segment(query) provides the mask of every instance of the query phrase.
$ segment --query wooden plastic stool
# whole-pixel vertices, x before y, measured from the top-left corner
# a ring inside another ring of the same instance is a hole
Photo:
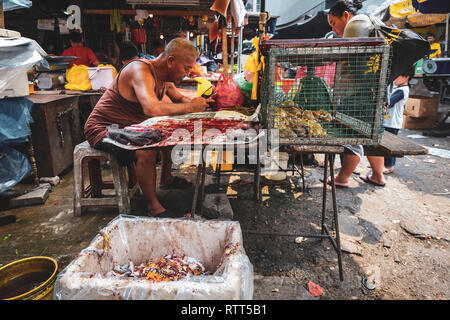
[[[130,200],[139,189],[136,178],[134,162],[125,167],[120,167],[116,158],[109,153],[92,148],[87,141],[76,145],[73,153],[74,159],[73,169],[74,179],[74,216],[81,216],[82,210],[86,207],[104,207],[117,206],[120,214],[130,214]],[[112,181],[103,181],[101,173],[101,161],[109,161],[111,167],[112,177]],[[110,197],[102,196],[102,189],[115,189],[115,197]],[[84,179],[86,166],[88,168],[90,184],[86,187]],[[128,180],[127,182],[125,170],[128,169]]]

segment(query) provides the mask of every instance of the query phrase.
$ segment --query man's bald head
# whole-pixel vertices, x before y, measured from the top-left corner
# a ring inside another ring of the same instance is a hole
[[[184,38],[175,38],[170,41],[167,45],[162,53],[161,52],[162,57],[166,58],[170,56],[173,56],[177,58],[183,58],[187,56],[191,56],[196,60],[199,54],[197,49],[194,46],[192,42]]]

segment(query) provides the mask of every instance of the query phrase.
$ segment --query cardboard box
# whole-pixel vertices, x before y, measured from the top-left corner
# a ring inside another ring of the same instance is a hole
[[[403,113],[406,115],[416,118],[435,116],[437,114],[439,103],[439,96],[433,98],[420,96],[410,96],[405,105]]]
[[[426,129],[433,128],[435,124],[436,119],[436,115],[431,116],[427,117],[423,117],[419,118],[413,117],[407,115],[403,115],[403,120],[402,129],[409,129],[413,130],[422,129]]]

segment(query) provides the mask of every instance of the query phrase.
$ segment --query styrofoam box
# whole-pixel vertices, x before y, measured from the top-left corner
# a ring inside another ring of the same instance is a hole
[[[59,300],[74,299],[87,299],[91,300],[104,299],[158,300],[186,299],[190,300],[253,299],[253,267],[245,253],[240,225],[237,221],[180,219],[169,219],[120,215],[101,230],[107,235],[110,246],[109,250],[103,251],[104,239],[100,234],[94,238],[89,246],[58,275],[55,285],[54,298]],[[136,266],[144,262],[155,261],[161,257],[172,253],[197,259],[210,274],[185,278],[176,281],[160,282],[152,282],[146,279],[110,277],[105,275],[117,265],[128,265],[131,260]],[[236,250],[230,251],[226,249],[234,246]]]
[[[7,98],[22,97],[27,96],[29,95],[29,91],[28,80],[27,72],[21,72],[16,76],[8,80],[8,82],[5,88],[0,93],[0,99]]]

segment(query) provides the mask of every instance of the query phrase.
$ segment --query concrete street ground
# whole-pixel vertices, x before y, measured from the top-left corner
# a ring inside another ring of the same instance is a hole
[[[222,192],[226,192],[234,213],[233,220],[239,221],[243,230],[244,247],[254,268],[254,299],[295,300],[335,299],[352,300],[450,299],[450,195],[450,159],[432,155],[400,157],[394,172],[387,176],[387,186],[382,188],[364,183],[358,176],[370,171],[365,157],[358,167],[359,174],[352,175],[350,189],[337,189],[337,198],[343,259],[344,281],[339,280],[336,252],[328,240],[256,234],[246,231],[253,231],[298,234],[317,232],[320,222],[323,168],[319,166],[306,166],[306,191],[302,192],[298,174],[280,183],[262,179],[262,201],[258,205],[253,199],[253,176],[251,172],[236,171],[222,174]],[[71,169],[60,176],[61,182],[54,186],[45,204],[11,209],[7,208],[7,199],[2,198],[0,214],[13,214],[17,222],[0,227],[0,266],[22,258],[33,256],[48,256],[57,260],[62,271],[118,213],[116,209],[93,209],[78,217],[73,217],[73,175]],[[158,190],[163,205],[170,209],[185,213],[189,212],[193,193],[192,189],[185,191]],[[419,139],[408,138],[424,146],[450,150],[450,138],[425,136]],[[145,216],[142,198],[138,197],[132,203],[132,215]],[[307,288],[310,281],[320,286],[323,292],[319,297],[313,297]],[[215,192],[214,175],[208,173],[206,192]],[[331,192],[328,192],[327,223],[331,227],[332,217]],[[422,135],[425,130],[402,130],[399,136]],[[18,192],[33,188],[29,180],[20,184],[14,189]],[[194,168],[173,173],[195,179]],[[362,284],[364,277],[371,283],[367,287]],[[336,173],[340,166],[339,157],[336,158]],[[320,165],[321,156],[315,156]]]

